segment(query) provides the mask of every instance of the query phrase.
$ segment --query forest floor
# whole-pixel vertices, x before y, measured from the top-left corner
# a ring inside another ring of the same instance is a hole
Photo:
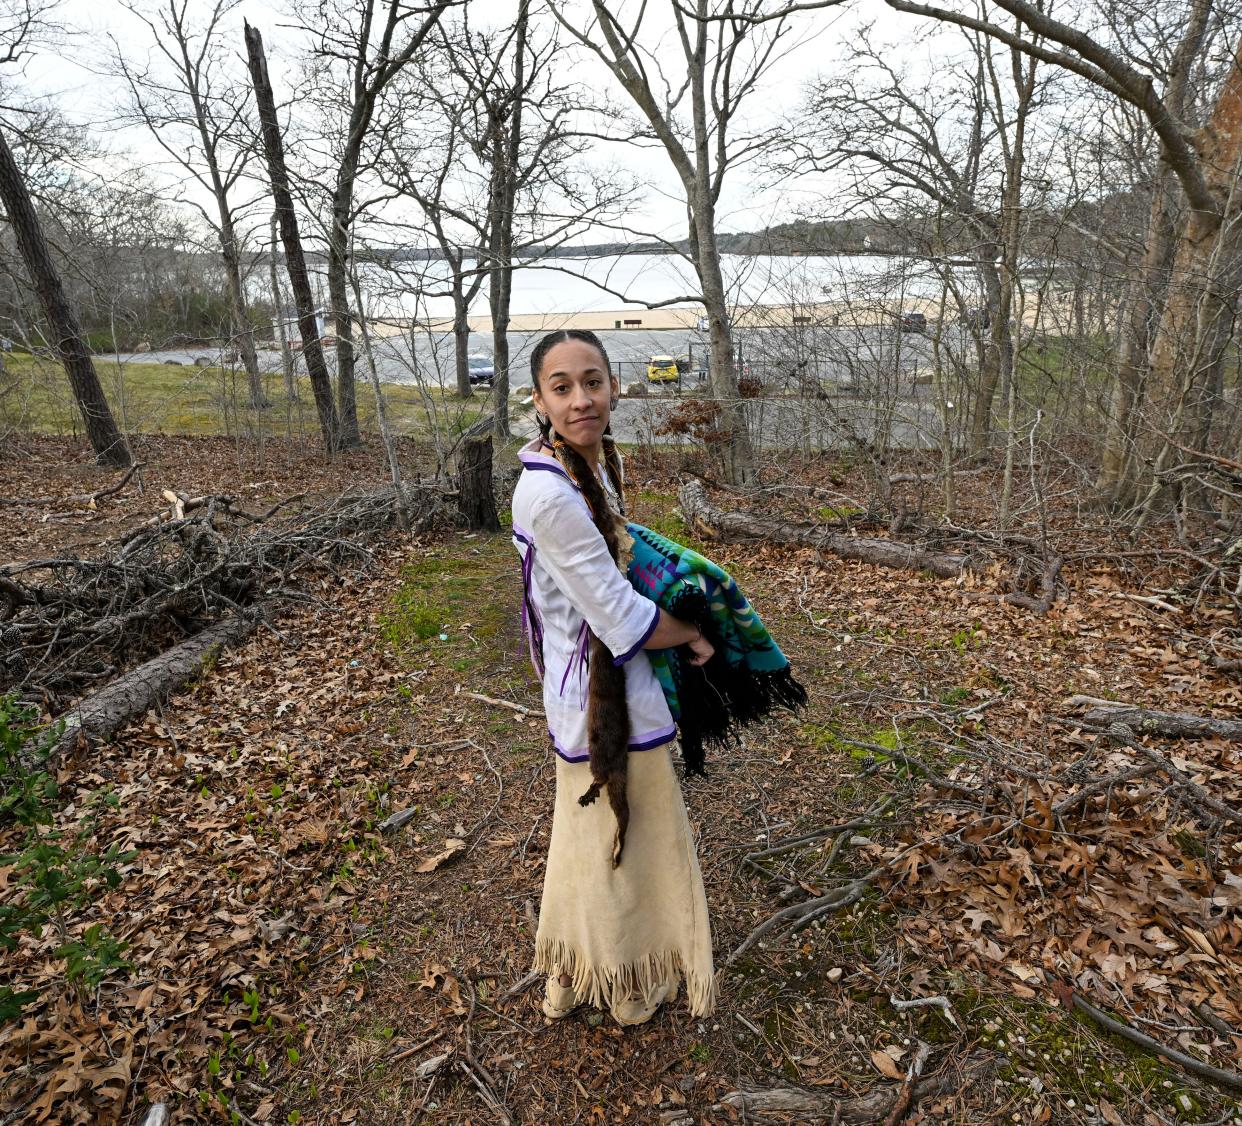
[[[960,581],[848,562],[806,548],[702,543],[741,582],[811,693],[809,707],[752,729],[742,747],[709,756],[709,776],[685,785],[712,916],[722,1000],[710,1019],[691,1019],[682,1000],[642,1027],[622,1030],[588,1006],[554,1024],[539,1013],[540,984],[509,996],[529,970],[552,804],[554,769],[518,618],[516,555],[508,537],[446,532],[379,544],[370,568],[314,576],[304,599],[106,747],[62,764],[63,829],[93,817],[93,838],[137,853],[66,931],[105,924],[132,965],[89,992],[66,987],[54,937],[28,938],[6,960],[4,977],[43,995],[19,1021],[0,1028],[0,1122],[138,1123],[149,1103],[169,1101],[175,1123],[688,1123],[758,1121],[722,1099],[740,1088],[791,1085],[843,1099],[899,1087],[920,1040],[932,1048],[923,1074],[945,1079],[903,1122],[1242,1123],[1239,1101],[1066,1009],[1068,989],[1168,1045],[1237,1073],[1242,1061],[1242,1030],[1242,844],[1236,826],[1206,820],[1160,775],[1135,776],[1056,816],[1055,802],[1132,761],[1127,750],[1076,724],[1065,700],[1077,694],[1226,717],[1240,713],[1242,686],[1209,666],[1213,635],[1235,627],[1229,610],[1179,595],[1179,575],[1154,556],[1071,559],[1060,598],[1047,615],[969,596],[999,590],[1000,574]],[[87,509],[67,499],[111,481],[72,442],[31,437],[0,463],[0,497],[53,497],[35,508],[0,508],[1,562],[89,547],[153,512],[162,486],[270,498],[382,482],[382,461],[373,448],[327,468],[306,448],[268,442],[261,467],[224,439],[145,439],[145,487]],[[1242,805],[1242,748],[1221,739],[1144,739],[1223,802]],[[857,904],[728,961],[754,928],[784,906],[874,872]],[[632,516],[679,539],[695,539],[676,514],[676,464],[666,456],[631,462]],[[1105,549],[1103,535],[1068,508],[1052,514],[1052,537],[1062,551]],[[862,489],[847,465],[786,464],[782,483],[836,481],[844,493]],[[960,523],[986,522],[997,481],[966,476]],[[861,818],[859,828],[757,862],[745,854]],[[406,808],[414,817],[390,836],[378,824]],[[809,503],[784,500],[783,515],[815,518]],[[940,996],[949,1004],[898,1009],[895,1002]],[[1202,1006],[1224,1024],[1207,1028],[1190,1006]],[[0,900],[16,891],[0,866]]]

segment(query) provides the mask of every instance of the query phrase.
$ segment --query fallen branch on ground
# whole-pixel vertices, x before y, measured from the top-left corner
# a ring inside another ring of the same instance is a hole
[[[892,803],[894,799],[888,796],[861,817],[838,825],[827,826],[785,841],[777,845],[758,851],[746,853],[744,862],[753,865],[761,860],[770,858],[818,841],[826,837],[872,827],[878,817],[882,815]]]
[[[875,868],[866,874],[817,897],[790,906],[779,911],[759,925],[726,960],[725,965],[730,966],[766,936],[777,931],[792,933],[803,928],[819,918],[848,908],[858,901],[873,882],[889,866],[885,864]]]
[[[1052,813],[1059,818],[1063,817],[1067,812],[1096,794],[1107,791],[1113,787],[1148,775],[1155,772],[1159,769],[1157,765],[1151,762],[1119,770],[1085,785],[1075,793],[1059,801],[1052,806]]]
[[[1166,774],[1200,807],[1236,824],[1242,824],[1242,813],[1213,797],[1187,775],[1157,751],[1144,745],[1135,738],[1132,730],[1123,724],[1115,723],[1108,727],[1107,733],[1110,738],[1131,748],[1146,758],[1161,771]]]
[[[1066,706],[1072,709],[1088,708],[1082,718],[1084,722],[1101,727],[1121,724],[1133,730],[1178,738],[1204,736],[1232,739],[1242,739],[1242,721],[1220,719],[1188,713],[1159,711],[1082,695],[1075,695],[1066,700]]]
[[[388,490],[343,496],[323,506],[302,508],[273,519],[281,504],[262,515],[247,513],[222,496],[189,497],[169,492],[176,504],[117,539],[104,542],[96,558],[57,557],[0,566],[0,694],[14,692],[45,700],[53,713],[126,667],[144,660],[226,616],[232,617],[259,602],[283,596],[294,577],[313,570],[334,572],[345,560],[368,562],[372,555],[364,543],[390,526],[394,513],[394,491]],[[417,513],[414,530],[426,529],[439,515],[443,500],[434,488],[405,489],[403,503]]]
[[[938,996],[901,1000],[894,994],[890,994],[890,1002],[897,1011],[904,1011],[924,1007],[935,1007],[941,1009],[948,1021],[955,1027],[960,1028],[950,1002],[946,996]]]
[[[892,1108],[884,1121],[884,1126],[897,1126],[906,1115],[911,1108],[916,1084],[925,1066],[930,1054],[930,1046],[920,1041],[919,1046],[909,1067],[902,1087]]]
[[[1017,589],[997,596],[970,592],[970,597],[1003,601],[1045,614],[1055,601],[1058,579],[1065,560],[1062,555],[1026,537],[978,532],[963,528],[929,529],[930,534],[973,540],[988,547],[990,555],[951,552],[926,544],[909,544],[893,538],[870,538],[836,533],[821,525],[798,524],[762,518],[739,510],[726,511],[713,506],[699,480],[689,480],[679,490],[679,502],[688,524],[706,537],[764,541],[811,547],[844,558],[896,569],[926,571],[941,578],[958,578],[968,571],[983,571],[993,552],[1019,556],[1019,578],[1038,567],[1035,595]]]
[[[700,482],[692,480],[683,485],[679,493],[681,507],[688,523],[706,536],[764,540],[813,547],[846,558],[898,569],[925,570],[941,578],[959,577],[967,565],[967,557],[928,550],[921,547],[892,540],[851,536],[831,532],[822,526],[802,525],[765,520],[739,511],[726,512],[712,506]]]
[[[484,703],[509,709],[525,716],[543,717],[544,713],[540,710],[513,702],[492,697],[471,691],[461,690],[460,694]]]
[[[70,495],[65,497],[46,496],[27,498],[14,498],[0,497],[0,507],[35,507],[66,503],[82,504],[93,508],[99,501],[118,494],[145,463],[136,461],[126,471],[117,483],[91,493]]]
[[[1145,1049],[1172,1061],[1198,1077],[1216,1086],[1238,1093],[1242,1093],[1242,1074],[1225,1070],[1203,1062],[1178,1050],[1167,1046],[1096,1008],[1067,986],[1062,985],[1056,992],[1064,1004],[1083,1013],[1102,1027]]]
[[[224,648],[237,644],[253,631],[256,622],[250,618],[231,617],[212,624],[199,633],[121,676],[99,692],[86,698],[59,718],[66,726],[51,751],[51,761],[55,762],[72,748],[93,744],[110,738],[124,723],[166,699],[170,694],[193,677]]]
[[[747,1114],[811,1117],[843,1123],[878,1123],[891,1115],[903,1091],[884,1087],[855,1098],[840,1098],[816,1089],[791,1085],[774,1088],[743,1088],[723,1096],[721,1102]],[[971,1084],[981,1082],[994,1067],[998,1058],[980,1053],[967,1058],[958,1073],[946,1069],[936,1076],[921,1080],[914,1085],[907,1103],[907,1111],[923,1099],[949,1093]]]

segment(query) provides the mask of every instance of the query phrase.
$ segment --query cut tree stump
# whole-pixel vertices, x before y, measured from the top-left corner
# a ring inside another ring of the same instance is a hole
[[[822,527],[767,520],[739,511],[724,511],[713,507],[699,481],[690,480],[679,490],[679,501],[687,522],[703,535],[713,538],[754,539],[811,547],[831,552],[839,557],[897,569],[925,570],[941,578],[958,578],[969,566],[969,556],[936,551],[888,539],[871,538],[839,534]]]
[[[473,435],[465,438],[458,450],[458,507],[469,529],[495,532],[500,530],[492,483],[492,439],[489,435]]]
[[[159,703],[192,678],[223,649],[237,644],[250,635],[256,624],[254,619],[231,617],[216,622],[189,638],[121,676],[98,692],[84,699],[58,718],[66,724],[63,732],[51,751],[51,761],[55,762],[72,749],[84,743],[89,745],[108,739],[127,722]]]

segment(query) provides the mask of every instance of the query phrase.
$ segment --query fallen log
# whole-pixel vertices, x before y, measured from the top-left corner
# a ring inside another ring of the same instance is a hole
[[[710,538],[758,539],[810,547],[828,551],[841,558],[861,561],[896,569],[925,570],[941,578],[958,578],[969,566],[969,556],[931,550],[921,546],[892,540],[844,535],[820,526],[798,524],[762,519],[741,511],[726,511],[713,507],[699,481],[692,480],[683,485],[679,493],[679,501],[686,520],[696,531]]]
[[[216,657],[224,648],[238,644],[254,630],[257,620],[252,617],[232,617],[218,621],[118,678],[98,692],[86,698],[58,718],[65,727],[50,752],[53,764],[71,750],[107,740],[128,721],[167,699],[169,695],[199,673],[205,664]]]
[[[1169,712],[1143,708],[1134,705],[1075,694],[1066,701],[1066,707],[1073,709],[1087,709],[1081,718],[1087,724],[1104,727],[1119,723],[1137,732],[1156,734],[1174,738],[1217,737],[1232,739],[1242,738],[1242,721],[1222,719],[1183,712]]]
[[[838,1098],[819,1089],[790,1085],[773,1088],[745,1087],[721,1097],[721,1102],[747,1114],[766,1115],[791,1115],[844,1123],[879,1123],[889,1117],[902,1097],[902,1089],[880,1088],[853,1098]],[[924,1099],[950,1093],[965,1086],[982,1081],[997,1063],[997,1057],[980,1053],[968,1057],[958,1071],[944,1070],[938,1075],[921,1080],[909,1091],[908,1110]]]

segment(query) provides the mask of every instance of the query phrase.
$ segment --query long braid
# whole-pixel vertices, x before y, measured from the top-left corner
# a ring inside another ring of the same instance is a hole
[[[604,464],[613,488],[618,498],[621,514],[624,518],[626,512],[625,505],[623,471],[620,457],[609,425],[604,434],[602,444]]]
[[[628,750],[630,727],[624,667],[615,665],[612,652],[590,631],[588,695],[588,738],[592,784],[578,800],[583,807],[592,804],[604,788],[617,821],[612,865],[619,866],[629,822],[627,787]],[[552,431],[552,447],[556,456],[579,488],[591,512],[594,524],[603,538],[614,561],[619,559],[619,544],[615,519],[600,481],[580,453]]]
[[[625,667],[616,665],[608,648],[589,630],[588,716],[587,721],[592,784],[579,799],[579,805],[588,806],[605,790],[617,823],[612,859],[614,868],[620,864],[630,818],[627,791],[628,746],[630,731]],[[617,524],[600,479],[579,452],[552,428],[550,418],[537,418],[542,439],[578,487],[614,562],[621,558]],[[608,356],[595,334],[579,330],[563,330],[541,338],[532,355],[532,376],[536,387],[544,356],[552,345],[568,340],[579,340],[598,349],[608,370]],[[604,468],[624,510],[623,476],[616,444],[609,430],[603,438]]]

